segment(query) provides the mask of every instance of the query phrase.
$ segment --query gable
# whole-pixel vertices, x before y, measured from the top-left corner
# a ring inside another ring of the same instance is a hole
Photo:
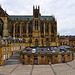
[[[0,17],[5,17],[7,14],[0,6]]]

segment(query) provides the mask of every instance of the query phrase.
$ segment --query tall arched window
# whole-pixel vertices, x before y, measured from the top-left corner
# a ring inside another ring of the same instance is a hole
[[[29,23],[29,25],[28,29],[30,34],[31,31],[31,27]]]
[[[18,33],[20,33],[20,25],[18,25]]]
[[[38,13],[35,13],[35,18],[38,18]]]
[[[38,20],[37,23],[37,28],[36,28],[38,31]]]
[[[3,28],[4,24],[1,18],[0,19],[0,36],[2,36],[3,32]]]
[[[32,28],[33,30],[32,23],[30,23],[28,28],[28,32],[31,33],[32,33]]]
[[[32,43],[32,39],[30,37],[29,42],[30,43]]]
[[[36,29],[36,20],[35,22],[35,31]]]
[[[51,29],[51,33],[54,33],[54,30],[52,29],[54,29],[52,24]]]
[[[41,29],[41,33],[44,33],[44,28],[43,24],[41,24],[40,29]]]
[[[38,21],[35,21],[35,30],[38,30]]]
[[[16,29],[16,33],[20,33],[20,25],[18,24],[16,24],[15,29]]]
[[[26,26],[27,28],[26,24],[26,22],[23,26],[23,33],[26,33]]]
[[[46,25],[45,28],[46,33],[49,33],[49,25]]]

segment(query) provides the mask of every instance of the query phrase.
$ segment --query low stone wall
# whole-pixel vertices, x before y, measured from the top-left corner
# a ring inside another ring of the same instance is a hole
[[[23,64],[30,65],[39,64],[37,65],[49,64],[62,63],[64,63],[72,61],[74,58],[73,52],[61,52],[59,53],[45,54],[24,54],[20,53],[20,62]]]

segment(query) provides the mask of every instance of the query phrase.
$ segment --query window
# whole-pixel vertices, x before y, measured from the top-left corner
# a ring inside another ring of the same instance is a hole
[[[41,35],[41,38],[44,38],[44,35]]]
[[[7,40],[7,44],[8,46],[8,42]]]
[[[4,50],[4,54],[6,50],[6,49],[5,47]]]
[[[53,38],[51,38],[51,42],[53,42]]]
[[[8,53],[8,57],[9,59],[9,55]]]
[[[24,44],[26,42],[24,38],[23,41]]]
[[[5,56],[4,54],[4,59],[2,60],[5,60]]]
[[[4,46],[5,44],[5,39],[3,42]]]
[[[26,37],[26,35],[23,35],[23,37]]]
[[[4,24],[1,18],[0,19],[0,36],[2,36],[3,32],[3,26]],[[1,14],[0,13],[0,15],[1,15]]]
[[[29,18],[26,19],[29,20]]]
[[[13,47],[12,50],[13,52]]]
[[[29,35],[29,37],[32,37],[32,35]]]
[[[28,32],[31,33],[32,33],[32,28],[33,30],[32,23],[30,23],[28,28]]]
[[[43,43],[43,38],[42,40],[42,45]]]
[[[17,37],[20,37],[20,35],[17,35]]]
[[[55,57],[58,57],[56,54]]]
[[[41,58],[44,58],[44,56],[41,56]]]
[[[1,41],[0,39],[0,43],[1,45]]]
[[[70,56],[70,54],[67,55]]]
[[[38,13],[35,13],[35,18],[38,18]]]
[[[28,57],[30,57],[29,55]]]
[[[35,22],[35,31],[36,29],[36,20]]]
[[[18,21],[18,18],[17,19]]]
[[[7,58],[7,53],[6,55],[6,60]]]
[[[45,28],[46,33],[49,33],[49,25],[46,25]]]
[[[54,43],[56,41],[54,37]]]
[[[15,32],[18,33],[20,33],[20,25],[18,24],[15,26],[16,30]]]
[[[40,30],[41,28],[41,33],[44,33],[44,26],[42,24],[41,26]]]
[[[7,51],[8,53],[8,49],[7,47]]]
[[[33,56],[36,57],[38,56]]]
[[[51,28],[51,33],[54,33],[54,30],[52,25]]]
[[[38,20],[37,23],[37,28],[36,28],[38,31]]]
[[[35,30],[38,30],[38,21],[35,21]]]
[[[26,26],[27,28],[26,24],[24,25],[23,26],[23,33],[26,33]]]
[[[29,39],[29,43],[32,43],[32,39]]]

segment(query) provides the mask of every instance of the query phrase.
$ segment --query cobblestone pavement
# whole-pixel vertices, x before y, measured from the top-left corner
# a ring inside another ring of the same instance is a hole
[[[49,65],[24,65],[20,64],[19,58],[19,54],[17,53],[15,54],[8,60],[6,62],[3,66],[0,66],[0,75],[75,75],[75,59],[71,62],[66,63],[62,63]]]
[[[0,75],[75,75],[75,60],[71,61],[73,62],[63,63],[58,64],[46,65],[24,65],[20,64],[10,65],[6,65],[0,66]]]

